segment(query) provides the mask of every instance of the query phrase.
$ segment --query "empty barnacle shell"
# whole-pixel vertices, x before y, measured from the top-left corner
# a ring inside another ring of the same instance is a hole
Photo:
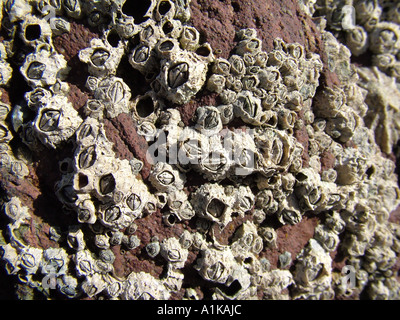
[[[20,36],[24,42],[26,44],[34,47],[42,42],[46,43],[50,43],[51,41],[52,32],[50,24],[44,19],[40,19],[33,15],[27,15],[21,25],[21,31]]]
[[[133,118],[139,121],[144,121],[155,122],[159,116],[160,112],[163,110],[164,106],[162,102],[160,101],[152,91],[150,91],[143,95],[140,95],[130,102],[129,108],[132,113]]]
[[[227,196],[225,192],[225,188],[217,184],[205,184],[198,188],[192,196],[191,202],[196,214],[208,220],[220,223],[221,225],[225,225],[230,222],[231,218],[232,206],[235,199],[231,196]]]

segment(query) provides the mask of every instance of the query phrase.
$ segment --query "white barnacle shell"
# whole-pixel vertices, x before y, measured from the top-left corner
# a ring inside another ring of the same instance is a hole
[[[234,195],[235,199],[235,201],[232,208],[236,212],[241,216],[244,216],[244,214],[252,209],[255,203],[255,196],[251,190],[250,187],[246,186],[239,186],[235,191]]]
[[[212,136],[218,134],[222,129],[222,123],[219,111],[216,107],[207,106],[197,108],[196,113],[196,123],[195,128],[205,136]]]
[[[143,95],[139,95],[134,99],[130,103],[129,108],[134,119],[141,122],[142,121],[154,122],[159,118],[160,112],[164,109],[164,105],[162,101],[161,102],[151,90]]]
[[[70,275],[66,274],[61,277],[57,277],[57,287],[58,291],[65,295],[69,298],[73,298],[77,296],[79,291],[78,286],[78,280],[74,277]]]
[[[80,223],[84,223],[93,224],[95,223],[97,219],[96,214],[96,209],[94,204],[92,200],[88,197],[84,198],[80,196],[76,202],[76,204],[77,218]]]
[[[255,37],[253,38],[247,38],[240,41],[238,43],[235,50],[236,50],[236,54],[243,56],[244,54],[248,53],[255,54],[261,51],[262,49],[262,41]]]
[[[327,251],[322,248],[316,240],[310,239],[308,245],[300,253],[297,258],[296,268],[294,274],[294,278],[296,282],[296,295],[301,295],[305,293],[319,293],[325,290],[331,286],[332,277],[331,276],[331,267],[332,259]]]
[[[45,48],[39,46],[35,48],[37,51],[32,53],[27,56],[23,64],[20,69],[24,77],[28,84],[32,87],[54,85],[58,79],[63,80],[68,72],[67,62],[62,55],[57,53],[51,52],[51,49]]]
[[[168,37],[166,38],[174,39],[178,40],[180,38],[182,31],[183,27],[182,26],[182,22],[178,20],[174,19],[167,18],[163,18],[159,23],[163,36]]]
[[[110,239],[109,235],[105,234],[96,234],[94,238],[94,243],[96,246],[97,247],[101,249],[108,249],[110,246]]]
[[[161,69],[160,73],[156,79],[161,85],[160,92],[156,92],[172,102],[178,104],[183,104],[188,102],[203,86],[206,80],[206,74],[208,69],[207,64],[201,57],[195,53],[188,51],[180,51],[174,58],[173,60],[169,60],[165,59],[161,60]]]
[[[171,294],[163,284],[162,281],[155,278],[148,273],[143,272],[137,273],[133,272],[127,276],[124,290],[121,295],[121,298],[125,300],[168,300]]]
[[[28,2],[24,0],[11,0],[9,1],[3,1],[4,3],[4,8],[10,20],[10,22],[14,23],[18,21],[19,20],[24,20],[24,19],[28,14],[32,13],[33,8],[31,4]]]
[[[113,118],[117,116],[121,113],[128,113],[131,94],[130,88],[127,85],[122,78],[116,77],[111,75],[104,78],[98,79],[95,87],[90,89],[94,92],[95,99],[102,100],[105,105],[106,113],[109,118]],[[88,83],[90,79],[88,78]]]
[[[379,22],[373,30],[370,35],[370,49],[374,54],[393,53],[397,53],[400,48],[400,28],[397,24],[389,22]]]
[[[142,42],[137,45],[133,50],[129,58],[129,62],[132,66],[135,69],[146,75],[147,74],[156,72],[158,69],[158,63],[156,54],[154,48],[156,43],[151,43],[146,42]]]
[[[78,252],[84,250],[86,246],[86,243],[84,239],[84,235],[82,230],[81,230],[79,226],[70,226],[69,231],[67,237],[67,242],[70,248],[77,250]]]
[[[369,44],[368,40],[368,35],[364,28],[360,26],[356,26],[356,27],[352,29],[347,31],[346,36],[346,44],[347,46],[351,51],[353,55],[358,56],[366,52],[368,49]]]
[[[42,259],[43,253],[43,249],[31,247],[32,246],[27,246],[29,247],[22,248],[22,249],[19,253],[18,259],[19,261],[19,266],[25,270],[28,275],[31,274],[35,274],[39,267],[40,267],[40,263]]]
[[[124,48],[122,42],[116,47],[114,47],[102,40],[97,38],[93,38],[90,43],[90,47],[83,49],[79,52],[79,59],[88,65],[88,70],[91,75],[98,77],[102,77],[115,74],[123,54],[124,54]]]
[[[9,63],[2,59],[0,59],[0,85],[2,86],[6,86],[9,82],[12,76],[12,69]]]
[[[256,225],[250,221],[246,221],[241,225],[235,233],[233,239],[234,242],[232,246],[233,252],[235,246],[240,246],[240,256],[237,255],[237,251],[233,253],[236,259],[240,259],[242,261],[247,258],[250,252],[257,255],[262,251],[263,247],[263,240],[258,234]]]
[[[195,214],[192,207],[191,203],[188,201],[188,197],[186,193],[182,190],[178,190],[167,194],[168,195],[167,202],[169,210],[173,213],[180,219],[178,220],[190,220]]]
[[[55,149],[60,144],[71,138],[82,122],[82,120],[72,105],[65,96],[55,95],[42,107],[38,109],[38,113],[34,121],[34,132],[38,139],[44,144]]]
[[[315,230],[314,240],[315,238],[319,243],[326,251],[331,252],[335,250],[339,244],[339,237],[337,233],[327,228],[322,225],[318,225]]]
[[[192,195],[191,203],[195,211],[199,216],[211,221],[216,222],[224,226],[230,222],[231,218],[232,206],[235,200],[233,196],[230,196],[225,193],[225,188],[217,184],[212,184],[208,183],[203,185],[196,190]]]
[[[41,43],[51,43],[52,31],[50,25],[47,21],[43,19],[39,19],[39,18],[33,15],[27,15],[21,24],[21,31],[20,36],[23,41],[27,45],[35,47]]]
[[[233,103],[234,111],[236,116],[241,118],[245,122],[249,124],[255,125],[257,126],[263,124],[267,119],[262,109],[261,103],[260,99],[255,97],[250,91],[244,91],[239,93],[236,99],[236,102]]]
[[[149,180],[152,184],[158,190],[162,192],[169,192],[177,190],[182,190],[184,186],[186,179],[183,173],[180,172],[167,163],[157,162],[152,168],[150,173]]]
[[[79,277],[86,277],[95,273],[96,271],[95,260],[94,255],[88,250],[87,249],[83,250],[77,251],[73,258],[75,263],[75,269],[78,276]]]
[[[69,260],[67,252],[64,248],[49,248],[43,251],[43,257],[40,266],[42,274],[50,274],[61,275],[66,274],[68,268],[68,264]]]
[[[1,258],[5,264],[5,269],[7,273],[7,274],[11,275],[15,274],[21,269],[19,265],[19,258],[17,249],[10,243],[6,244],[4,244],[0,246],[0,248]]]
[[[302,218],[302,211],[300,210],[298,202],[296,198],[292,193],[290,196],[286,198],[280,203],[279,202],[279,207],[277,215],[278,217],[278,221],[284,225],[287,224],[294,225],[300,222]]]
[[[184,274],[180,270],[176,270],[172,268],[169,267],[166,274],[166,277],[162,279],[162,281],[165,287],[170,290],[174,292],[181,290],[184,278]]]
[[[98,294],[104,290],[106,288],[107,284],[104,280],[101,274],[97,273],[93,273],[95,274],[87,275],[85,279],[82,284],[81,287],[84,293],[86,293],[88,297],[92,297]]]
[[[258,229],[258,233],[261,237],[268,248],[276,248],[277,233],[276,232],[272,227],[262,227]]]
[[[222,75],[216,74],[212,74],[207,80],[207,89],[213,92],[219,93],[220,94],[225,89],[226,83],[226,78]]]
[[[168,261],[169,265],[174,269],[179,269],[183,268],[188,256],[188,250],[182,247],[180,241],[174,237],[170,237],[172,238],[167,238],[162,241],[160,247],[160,253],[163,258]]]
[[[200,39],[200,34],[197,29],[191,26],[188,26],[184,25],[179,40],[181,47],[185,50],[191,51],[195,51],[198,48]]]
[[[27,223],[31,218],[27,207],[22,205],[21,200],[17,197],[12,197],[9,201],[4,204],[4,212],[6,215],[11,221],[13,225],[17,227],[22,223]]]

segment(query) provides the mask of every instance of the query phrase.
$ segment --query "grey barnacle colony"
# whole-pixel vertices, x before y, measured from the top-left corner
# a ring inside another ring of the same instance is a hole
[[[203,34],[190,24],[190,0],[156,0],[142,1],[120,0],[15,0],[0,2],[0,17],[4,40],[0,45],[0,172],[9,185],[15,181],[17,194],[29,191],[29,197],[2,197],[2,211],[7,221],[5,237],[0,234],[0,255],[8,274],[17,276],[21,284],[52,299],[54,291],[68,298],[117,299],[166,299],[182,296],[184,287],[188,299],[199,299],[207,293],[199,287],[191,288],[188,281],[196,271],[207,284],[208,296],[214,299],[329,299],[362,293],[373,299],[400,299],[400,286],[396,279],[396,260],[400,250],[400,227],[389,219],[400,203],[400,193],[392,157],[399,139],[400,23],[399,5],[383,0],[329,1],[304,0],[299,3],[305,14],[319,16],[315,21],[326,51],[325,65],[318,54],[309,51],[299,43],[287,43],[280,38],[274,39],[272,51],[264,52],[259,30],[248,28],[237,31],[235,46],[228,57],[215,57],[223,54],[202,41]],[[46,206],[40,201],[28,207],[37,190],[26,187],[32,179],[39,188],[41,200],[47,199],[48,181],[41,183],[47,169],[33,161],[49,153],[55,156],[54,191],[60,205],[54,210],[65,212],[70,225],[51,225],[59,216],[39,223],[34,211]],[[88,48],[81,48],[76,57],[87,72],[86,87],[70,82],[78,74],[76,62],[68,58],[72,52],[60,46],[71,31],[81,36],[79,22],[83,19],[102,35],[87,41]],[[356,272],[355,288],[346,287],[339,272],[332,268],[332,254],[339,250]],[[19,72],[30,90],[18,101],[13,87],[15,72]],[[298,235],[307,236],[307,244],[297,251],[291,245]],[[49,244],[36,234],[43,223],[49,226]],[[320,81],[320,75],[328,70],[336,73],[339,80]],[[351,54],[361,61],[371,58],[370,67],[352,65]],[[203,106],[198,104],[207,90],[212,93]],[[88,97],[78,106],[76,98],[81,92]],[[313,238],[301,228],[313,225]],[[47,279],[52,289],[42,288]]]

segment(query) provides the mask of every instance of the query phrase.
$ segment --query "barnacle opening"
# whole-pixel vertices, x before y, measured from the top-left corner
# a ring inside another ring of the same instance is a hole
[[[132,16],[136,24],[139,24],[144,22],[148,20],[149,18],[145,16],[149,9],[152,4],[152,0],[126,0],[123,6],[122,7],[122,11],[125,15]]]
[[[28,25],[25,29],[25,38],[29,41],[33,41],[39,39],[41,36],[41,28],[39,24],[30,24],[32,25]]]
[[[149,96],[145,96],[139,100],[136,106],[136,111],[139,117],[144,118],[148,117],[150,115],[154,112],[154,103],[151,97]]]

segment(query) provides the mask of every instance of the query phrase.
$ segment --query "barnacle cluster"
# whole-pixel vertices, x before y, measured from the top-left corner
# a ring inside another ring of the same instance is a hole
[[[30,172],[23,155],[15,153],[10,142],[15,135],[34,153],[49,149],[62,150],[67,143],[73,143],[73,152],[59,163],[61,177],[55,186],[55,193],[64,210],[76,218],[64,233],[53,227],[48,233],[60,246],[43,249],[26,243],[20,233],[31,224],[32,214],[17,196],[4,201],[3,212],[9,220],[5,237],[0,237],[0,250],[7,273],[51,298],[54,290],[68,298],[149,299],[169,299],[183,290],[187,298],[199,298],[200,289],[186,285],[183,269],[188,266],[189,254],[199,254],[190,269],[212,288],[212,299],[326,299],[366,292],[370,298],[400,299],[400,286],[392,269],[400,252],[400,227],[389,221],[389,215],[400,203],[400,196],[394,162],[382,155],[390,153],[398,138],[398,129],[395,125],[400,107],[395,79],[388,68],[356,68],[351,63],[351,55],[362,55],[365,44],[355,45],[356,30],[349,31],[347,48],[320,24],[327,51],[329,68],[338,75],[342,85],[326,88],[319,83],[323,64],[318,54],[307,52],[302,45],[275,39],[273,50],[266,52],[256,30],[250,28],[238,30],[236,47],[228,59],[217,58],[209,44],[201,42],[199,32],[189,24],[190,0],[152,0],[138,20],[125,12],[126,0],[12,1],[4,2],[5,21],[10,39],[0,46],[0,85],[7,86],[12,70],[7,61],[16,36],[31,50],[23,58],[19,71],[31,90],[25,93],[24,101],[15,105],[0,103],[0,162],[9,173],[24,179]],[[102,31],[102,36],[91,40],[89,47],[80,50],[78,59],[88,67],[86,86],[91,94],[80,115],[68,99],[69,85],[66,79],[69,69],[67,61],[54,47],[52,38],[70,30],[70,21],[82,18]],[[150,165],[148,179],[141,177],[144,162],[134,157],[130,160],[118,158],[106,133],[105,122],[126,113],[136,125],[138,134],[148,143],[147,161]],[[359,22],[371,35],[371,51],[377,55],[398,55],[396,14],[391,11],[384,16],[392,22],[382,22],[370,12],[370,1],[360,1],[356,6]],[[318,217],[320,221],[312,237],[296,257],[286,250],[279,255],[279,268],[273,268],[264,253],[277,247],[277,228],[271,221],[290,226],[300,224],[305,215]],[[116,247],[164,261],[165,270],[160,279],[145,271],[133,272],[122,278],[115,271]],[[143,238],[139,223],[160,213],[165,229],[180,223],[184,227],[179,236]],[[204,89],[216,94],[222,104],[197,106],[191,125],[185,125],[176,106],[186,104]],[[133,96],[130,86],[116,74],[123,57],[128,59],[130,67],[143,75],[148,87],[147,93]],[[333,270],[331,254],[339,249],[356,272],[356,285],[346,285],[339,270]],[[319,1],[303,1],[303,8],[310,15],[325,9],[329,25],[337,25],[331,6],[322,8]],[[216,233],[228,229],[236,221],[241,221],[225,244]],[[326,154],[335,159],[328,169],[321,161]],[[193,175],[204,181],[199,185],[189,185]],[[304,132],[306,143],[299,140],[297,132]]]

